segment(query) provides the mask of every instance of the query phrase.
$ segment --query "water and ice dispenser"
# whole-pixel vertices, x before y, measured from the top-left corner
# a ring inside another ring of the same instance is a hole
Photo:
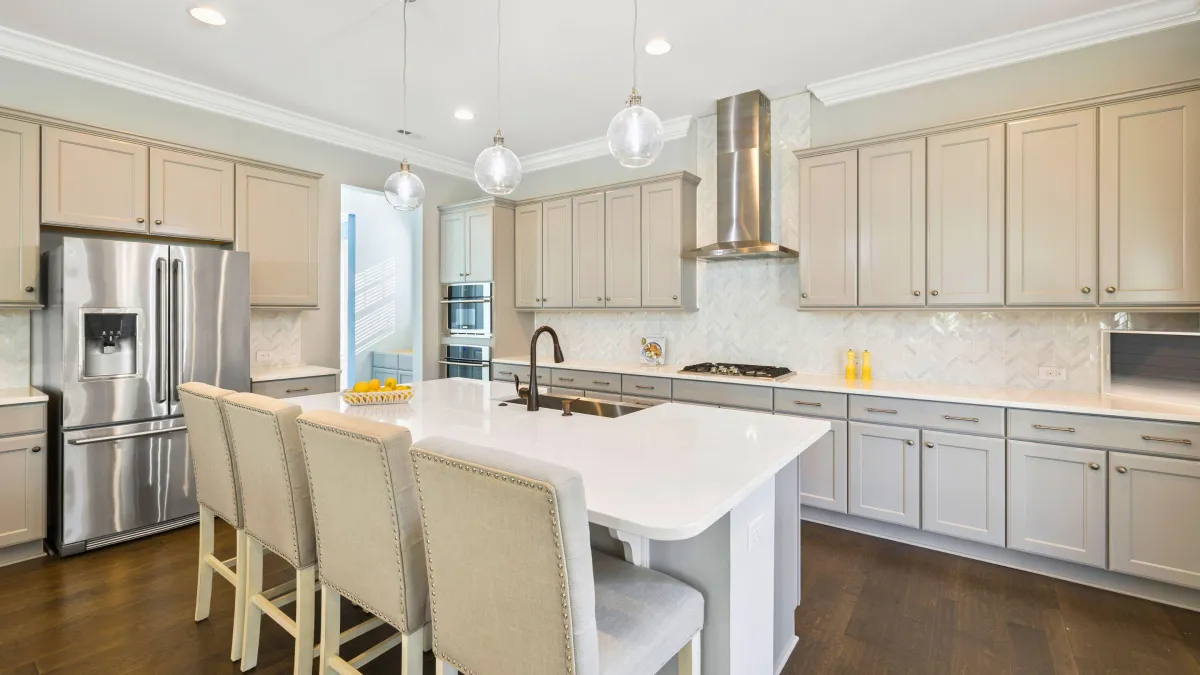
[[[138,360],[138,317],[137,313],[91,312],[85,311],[83,315],[83,353],[82,374],[84,378],[110,378],[136,375]]]

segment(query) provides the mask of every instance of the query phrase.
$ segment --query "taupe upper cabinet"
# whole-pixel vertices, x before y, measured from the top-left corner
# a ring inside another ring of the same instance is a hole
[[[150,233],[220,241],[233,241],[235,237],[234,198],[235,170],[232,162],[181,152],[157,148],[149,148],[149,193]]]
[[[1150,303],[1175,304],[1200,304],[1200,92],[1190,92],[1100,107],[1100,277],[1100,304],[1124,305]]]
[[[442,214],[440,220],[439,240],[440,254],[440,281],[445,284],[465,282],[468,241],[465,211],[454,212]]]
[[[925,138],[866,147],[859,150],[859,304],[866,306],[924,306],[926,242],[926,155]]]
[[[681,252],[695,248],[695,227],[685,233],[682,226],[685,221],[693,222],[695,217],[685,217],[683,209],[695,206],[695,186],[680,179],[641,185],[641,302],[643,307],[682,307],[683,284],[685,268],[694,277],[694,260],[682,260]]]
[[[543,280],[543,208],[541,203],[519,207],[515,210],[514,221],[514,264],[514,304],[516,308],[536,309],[541,307]]]
[[[1007,123],[1007,302],[1011,305],[1095,305],[1097,296],[1096,139],[1096,109],[1087,109]]]
[[[489,282],[493,280],[493,206],[467,211],[465,215],[467,240],[464,281],[474,283]]]
[[[312,178],[245,165],[236,165],[237,190],[236,209],[237,248],[250,253],[251,277],[250,301],[252,306],[273,307],[318,307],[318,206],[319,182]]]
[[[603,193],[593,193],[572,198],[573,254],[573,307],[605,307],[605,277],[605,201]]]
[[[605,241],[606,245],[605,268],[605,307],[641,307],[642,236],[641,229],[641,186],[633,187],[607,191],[605,195]]]
[[[0,305],[36,305],[38,301],[39,224],[38,219],[39,129],[37,125],[21,121],[0,118]]]
[[[928,165],[927,263],[928,305],[970,306],[977,305],[998,306],[1004,304],[1004,197],[1005,187],[1004,164],[1004,125],[998,124],[932,136],[927,139]]]
[[[800,204],[799,227],[800,232],[799,263],[801,307],[852,307],[857,305],[858,211],[858,150],[852,150],[833,154],[804,158],[799,161]]]
[[[148,192],[149,148],[145,145],[79,132],[47,127],[42,132],[42,223],[132,232],[148,232]]]
[[[572,306],[572,205],[570,199],[561,199],[540,205],[543,211],[542,256],[542,308],[568,308]]]

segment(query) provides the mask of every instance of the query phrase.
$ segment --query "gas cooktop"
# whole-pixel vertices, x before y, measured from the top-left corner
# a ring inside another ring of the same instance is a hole
[[[736,377],[744,377],[774,380],[782,380],[795,373],[786,367],[765,366],[721,363],[701,363],[684,367],[680,372],[709,375]]]

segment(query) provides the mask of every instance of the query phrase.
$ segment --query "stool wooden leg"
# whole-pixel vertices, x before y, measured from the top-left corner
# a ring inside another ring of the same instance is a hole
[[[341,597],[338,592],[322,583],[321,588],[321,615],[320,664],[319,671],[320,675],[336,675],[336,671],[329,664],[330,657],[339,656],[340,646],[340,611]]]
[[[314,635],[316,614],[315,597],[315,583],[317,568],[315,564],[296,571],[296,635],[294,665],[294,675],[311,675],[314,655]],[[335,636],[332,641],[339,642],[339,638]]]
[[[701,671],[701,632],[697,632],[689,642],[677,653],[677,669],[678,675],[700,675]]]
[[[243,652],[241,662],[241,671],[245,672],[255,667],[257,663],[262,612],[250,599],[263,591],[263,546],[254,536],[247,535],[246,556],[246,573],[245,606],[243,630]]]
[[[213,570],[206,561],[206,556],[214,552],[214,539],[215,515],[207,507],[199,505],[199,524],[200,528],[199,537],[198,572],[195,614],[195,621],[199,622],[209,617],[211,601]]]
[[[438,659],[436,662],[436,675],[458,675],[457,669],[442,660]]]
[[[411,633],[403,636],[401,642],[402,656],[401,675],[421,675],[423,671],[425,634],[429,630],[429,626],[422,626]]]
[[[235,586],[235,601],[231,661],[237,661],[242,657],[243,637],[243,627],[246,599],[247,568],[246,561],[247,536],[244,529],[238,529],[237,534],[237,559],[235,571],[237,582]]]

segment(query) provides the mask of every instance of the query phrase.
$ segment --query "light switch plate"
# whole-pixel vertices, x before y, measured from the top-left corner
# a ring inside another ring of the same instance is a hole
[[[1060,381],[1067,381],[1067,373],[1065,368],[1059,367],[1039,367],[1039,380]]]
[[[259,362],[271,361],[273,358],[273,353],[269,351],[258,351],[256,354],[256,361]]]

